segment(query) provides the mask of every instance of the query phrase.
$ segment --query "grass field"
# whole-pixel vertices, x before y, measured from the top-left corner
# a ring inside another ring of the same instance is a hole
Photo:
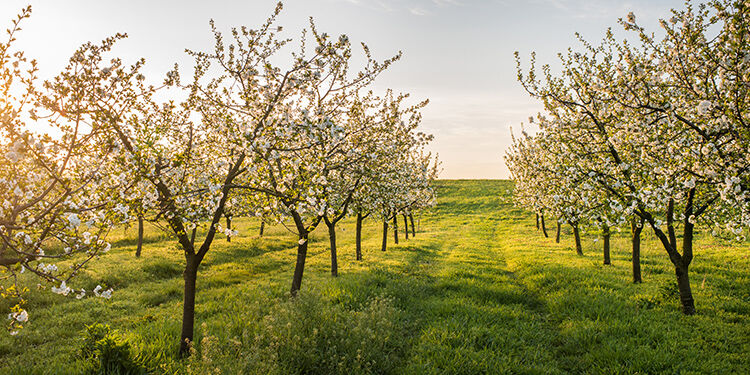
[[[134,258],[133,230],[113,233],[114,249],[80,276],[76,285],[90,290],[99,283],[115,288],[112,300],[67,298],[47,292],[31,291],[27,306],[32,320],[18,336],[0,335],[0,374],[53,373],[79,373],[85,365],[78,355],[86,325],[106,322],[130,345],[132,351],[153,373],[280,373],[384,373],[427,374],[536,373],[665,373],[750,374],[750,252],[748,244],[723,244],[701,235],[690,272],[698,315],[688,317],[680,314],[673,271],[665,253],[646,230],[642,253],[644,284],[632,285],[626,232],[613,236],[612,266],[602,266],[599,244],[592,233],[584,236],[584,257],[576,256],[570,233],[564,230],[561,245],[542,237],[533,224],[533,215],[511,206],[508,181],[438,181],[439,206],[421,215],[418,236],[380,252],[380,224],[369,219],[364,232],[364,261],[354,260],[354,222],[344,221],[339,234],[339,278],[331,278],[325,226],[314,232],[300,296],[292,301],[288,296],[295,256],[295,237],[280,226],[268,227],[266,236],[257,239],[258,222],[236,219],[240,233],[231,243],[218,239],[199,270],[195,354],[187,360],[177,359],[182,297],[183,258],[172,241],[149,229],[142,258]]]

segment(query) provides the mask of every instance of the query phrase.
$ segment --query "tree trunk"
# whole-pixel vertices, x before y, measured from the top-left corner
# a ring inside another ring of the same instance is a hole
[[[413,214],[411,213],[410,212],[409,216],[411,224],[412,232],[412,237],[415,237],[416,230],[415,228]]]
[[[688,203],[685,210],[685,219],[683,225],[683,251],[681,259],[681,263],[676,269],[676,274],[682,307],[684,315],[691,315],[695,314],[695,307],[690,284],[688,271],[693,255],[693,238],[694,224],[689,220],[693,213],[693,201],[696,189],[692,188],[688,195]]]
[[[383,222],[383,231],[381,251],[386,251],[387,245],[388,226],[388,222],[387,219],[384,219]]]
[[[579,229],[577,224],[570,224],[573,228],[574,237],[575,241],[576,249],[577,254],[582,256],[583,255],[581,242]]]
[[[230,216],[226,216],[226,226],[228,230],[231,230],[232,227],[231,226],[232,221]],[[227,242],[231,242],[231,235],[227,235]]]
[[[560,243],[561,225],[560,221],[558,219],[557,224],[556,237],[555,241],[556,243]]]
[[[138,232],[137,247],[135,255],[136,257],[140,257],[142,249],[144,232],[144,226],[143,217],[139,215],[138,218]]]
[[[687,315],[691,315],[695,313],[695,307],[690,285],[688,273],[689,266],[693,257],[693,249],[692,249],[694,225],[692,222],[694,205],[695,188],[691,188],[688,193],[684,211],[683,238],[683,251],[680,255],[676,248],[676,237],[672,223],[673,215],[673,202],[670,200],[667,210],[667,224],[668,234],[664,233],[655,222],[652,216],[648,215],[646,218],[667,252],[672,263],[674,265],[683,313]]]
[[[539,215],[537,212],[536,217],[536,227],[538,231],[540,228]]]
[[[306,259],[306,255],[308,247],[308,233],[300,234],[300,243],[298,242],[297,260],[296,263],[290,292],[292,296],[296,296],[298,291],[300,290]]]
[[[330,241],[331,259],[331,275],[336,278],[338,274],[337,269],[338,269],[337,264],[337,254],[336,239],[335,222],[329,222],[326,218],[326,223],[328,227],[329,237]]]
[[[192,229],[191,236],[191,243],[194,245],[197,232],[197,225],[196,227]]]
[[[610,250],[610,241],[611,233],[609,227],[605,225],[603,229],[603,258],[604,256],[603,264],[606,265],[611,265]]]
[[[362,259],[361,242],[362,226],[363,218],[361,212],[358,212],[356,224],[356,260],[361,261]]]
[[[694,301],[692,295],[688,272],[688,265],[683,265],[681,266],[676,266],[675,269],[682,308],[682,310],[685,315],[691,315],[695,314],[695,310]]]
[[[393,221],[393,227],[394,239],[394,243],[397,244],[399,243],[398,234],[398,227],[397,214],[394,214]]]
[[[264,233],[265,222],[261,220],[259,232],[259,237],[262,237]]]
[[[632,259],[633,281],[635,283],[642,283],[640,261],[640,250],[641,240],[640,236],[643,228],[643,220],[633,219],[631,222],[632,244]]]
[[[408,240],[409,238],[409,227],[407,219],[408,219],[407,215],[405,214],[403,214],[404,224],[404,230],[405,240]]]
[[[544,237],[547,238],[549,237],[547,233],[546,228],[544,217],[543,215],[540,215],[541,221],[541,227]]]
[[[196,286],[198,262],[194,255],[187,259],[186,267],[183,273],[184,279],[184,294],[183,309],[182,328],[179,353],[183,357],[189,356],[193,340],[195,313],[195,306]]]

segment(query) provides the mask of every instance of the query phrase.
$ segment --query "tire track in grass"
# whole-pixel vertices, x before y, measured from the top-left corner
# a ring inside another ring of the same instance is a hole
[[[425,323],[411,353],[406,373],[559,373],[554,356],[546,347],[556,332],[547,322],[544,302],[517,281],[514,273],[508,270],[499,250],[503,243],[498,227],[501,223],[499,218],[483,212],[458,215],[450,219],[442,215],[436,241],[442,244],[443,250],[435,260],[435,265],[428,272],[434,280],[434,293],[423,302]],[[461,221],[463,230],[458,235],[448,227],[457,220]]]

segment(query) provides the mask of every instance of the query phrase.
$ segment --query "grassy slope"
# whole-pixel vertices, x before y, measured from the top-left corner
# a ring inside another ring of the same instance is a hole
[[[644,285],[631,285],[626,233],[613,238],[613,267],[602,266],[598,246],[591,235],[585,239],[584,258],[575,255],[569,233],[564,230],[562,245],[543,237],[533,227],[533,216],[512,207],[508,202],[509,183],[495,181],[439,181],[439,207],[421,218],[421,230],[415,238],[380,253],[379,223],[368,220],[364,237],[364,262],[353,260],[353,223],[346,220],[339,233],[340,278],[330,278],[326,231],[319,229],[313,237],[303,284],[304,303],[291,303],[286,296],[294,263],[294,238],[280,226],[271,227],[263,239],[255,238],[257,222],[237,219],[241,235],[228,245],[222,238],[209,253],[199,272],[196,333],[200,351],[187,364],[174,358],[181,318],[182,260],[173,243],[150,230],[142,259],[133,258],[132,231],[115,233],[116,247],[77,281],[88,291],[101,282],[117,289],[111,301],[91,298],[80,300],[33,291],[27,306],[33,321],[16,338],[0,334],[0,373],[74,373],[80,367],[74,359],[84,325],[96,322],[107,323],[121,332],[158,372],[201,372],[218,367],[226,372],[349,372],[347,368],[364,363],[361,371],[408,373],[701,373],[750,373],[750,277],[747,245],[730,247],[701,238],[691,272],[698,316],[682,317],[672,286],[673,273],[665,254],[648,234],[643,245]]]

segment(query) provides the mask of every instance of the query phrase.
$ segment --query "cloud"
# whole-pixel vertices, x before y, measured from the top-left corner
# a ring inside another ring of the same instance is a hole
[[[371,0],[332,0],[338,2],[343,2],[369,9],[380,11],[391,12],[396,11],[405,12],[417,16],[426,16],[434,14],[434,10],[446,8],[466,5],[463,1],[459,0]]]
[[[429,15],[432,13],[420,7],[410,8],[409,11],[410,13],[417,16],[424,16]]]
[[[460,1],[456,0],[432,0],[432,2],[435,6],[439,7],[456,6],[462,6],[465,4]]]
[[[630,1],[610,0],[601,0],[597,1],[583,0],[533,0],[533,3],[555,8],[570,17],[580,19],[607,19],[623,17],[630,11],[643,15],[649,15],[658,14],[663,15],[667,14],[670,7],[660,2],[645,3],[643,2],[634,3]],[[449,1],[447,0],[437,0],[440,1]]]

